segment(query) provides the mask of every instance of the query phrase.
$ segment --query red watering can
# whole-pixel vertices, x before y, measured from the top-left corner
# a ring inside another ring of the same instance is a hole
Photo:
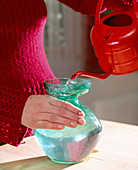
[[[113,12],[101,18],[100,17],[100,12],[102,8],[103,2],[105,0],[99,0],[98,3],[96,11],[95,20],[95,24],[91,31],[91,41],[95,50],[100,66],[105,73],[106,74],[100,75],[97,74],[81,71],[74,73],[71,77],[71,79],[73,79],[81,75],[81,76],[85,76],[94,78],[103,79],[107,78],[110,74],[117,75],[121,75],[128,74],[133,72],[138,71],[138,8],[136,0],[133,0],[133,8],[129,10],[124,10],[117,12]]]

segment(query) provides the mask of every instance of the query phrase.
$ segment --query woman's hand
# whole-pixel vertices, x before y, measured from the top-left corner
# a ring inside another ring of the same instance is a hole
[[[67,102],[62,101],[48,95],[31,95],[27,100],[25,105],[23,111],[21,122],[23,125],[29,128],[36,129],[36,128],[49,129],[55,129],[60,130],[64,128],[64,126],[68,126],[74,128],[76,128],[78,124],[80,125],[84,125],[85,123],[84,117],[84,113],[79,109],[71,104]]]

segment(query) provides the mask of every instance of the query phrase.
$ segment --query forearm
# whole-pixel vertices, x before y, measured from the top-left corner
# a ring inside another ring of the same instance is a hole
[[[96,7],[98,0],[57,0],[60,2],[66,5],[74,10],[74,11],[82,13],[82,14],[93,15],[95,14]]]

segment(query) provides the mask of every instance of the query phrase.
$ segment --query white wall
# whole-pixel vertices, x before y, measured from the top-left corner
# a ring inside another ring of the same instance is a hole
[[[100,80],[92,79],[92,87],[89,93],[84,95],[85,96],[80,97],[81,101],[82,101],[90,107],[100,119],[110,120],[115,121],[127,123],[134,124],[138,125],[138,72],[132,74],[120,76],[115,76],[111,75],[110,77],[105,80]]]

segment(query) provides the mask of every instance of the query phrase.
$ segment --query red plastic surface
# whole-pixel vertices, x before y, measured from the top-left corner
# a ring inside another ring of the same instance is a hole
[[[137,0],[133,0],[133,6],[134,7],[129,10],[124,10],[117,12],[113,12],[101,18],[100,17],[100,12],[102,8],[102,5],[104,0],[99,0],[96,11],[95,20],[95,24],[92,29],[90,35],[91,41],[95,50],[100,65],[102,69],[105,73],[105,75],[99,75],[87,72],[80,71],[73,74],[71,78],[78,77],[79,75],[91,77],[100,79],[104,79],[108,77],[110,74],[119,75],[128,74],[133,72],[138,71],[138,7],[136,1]]]

